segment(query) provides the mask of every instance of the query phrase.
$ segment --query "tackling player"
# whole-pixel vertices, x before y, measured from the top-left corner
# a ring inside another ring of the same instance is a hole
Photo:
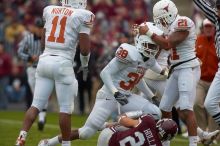
[[[26,113],[22,128],[19,135],[15,145],[18,146],[24,146],[27,134],[36,118],[38,114],[42,109],[47,102],[50,95],[54,87],[56,88],[56,92],[59,106],[60,110],[59,118],[62,137],[62,146],[70,146],[71,144],[70,140],[71,130],[71,116],[73,109],[74,103],[74,99],[77,95],[78,88],[78,84],[74,74],[73,65],[76,48],[78,41],[80,45],[81,59],[82,68],[85,74],[87,72],[86,67],[87,69],[90,53],[90,43],[89,36],[90,32],[94,19],[94,14],[86,9],[86,0],[61,0],[62,6],[48,6],[44,8],[43,17],[45,21],[44,30],[45,34],[42,35],[43,41],[43,45],[45,41],[45,49],[43,53],[40,57],[39,62],[37,67],[36,80],[36,84],[34,93],[34,97],[32,105]]]
[[[145,35],[139,35],[139,41],[137,46],[130,45],[125,43],[120,46],[117,50],[115,56],[102,71],[100,75],[102,80],[104,83],[103,87],[97,92],[95,104],[86,122],[83,127],[72,131],[72,140],[77,139],[88,139],[98,131],[102,127],[104,123],[109,117],[113,112],[118,111],[122,113],[130,111],[142,110],[144,113],[153,115],[155,119],[160,119],[160,112],[159,108],[142,97],[131,93],[131,90],[136,86],[141,91],[148,97],[154,97],[154,95],[144,82],[143,77],[145,72],[147,68],[150,68],[156,72],[161,74],[165,73],[157,63],[154,57],[158,51],[158,47],[150,38]],[[62,138],[57,136],[53,138],[48,140],[42,140],[39,144],[39,146],[52,146],[59,143]],[[156,27],[149,23],[149,27],[155,34],[161,35],[161,31]],[[118,106],[119,102],[121,104],[119,108]]]

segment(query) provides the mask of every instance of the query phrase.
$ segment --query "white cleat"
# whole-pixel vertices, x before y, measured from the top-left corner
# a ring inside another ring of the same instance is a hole
[[[52,146],[50,145],[49,145],[48,140],[49,139],[44,139],[40,141],[38,145],[38,146]]]
[[[212,132],[204,132],[203,137],[200,137],[201,140],[200,141],[207,146],[208,146],[213,143],[213,142],[216,138],[218,135],[219,133],[220,135],[220,130],[216,130]]]
[[[17,138],[15,146],[25,146],[25,140],[26,139],[22,138],[22,136],[21,136]]]

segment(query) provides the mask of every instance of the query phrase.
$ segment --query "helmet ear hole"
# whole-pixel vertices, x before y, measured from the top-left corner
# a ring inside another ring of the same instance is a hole
[[[161,137],[161,141],[165,141],[170,140],[176,135],[178,131],[178,127],[176,123],[171,119],[162,119],[158,121],[156,125],[156,126]]]

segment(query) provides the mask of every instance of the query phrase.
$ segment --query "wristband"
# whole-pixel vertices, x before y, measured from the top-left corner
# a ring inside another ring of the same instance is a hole
[[[90,52],[87,56],[83,56],[80,52],[80,59],[82,68],[83,67],[87,67],[89,62],[90,56]]]
[[[151,38],[152,37],[154,33],[152,31],[148,30],[146,34],[148,36]]]

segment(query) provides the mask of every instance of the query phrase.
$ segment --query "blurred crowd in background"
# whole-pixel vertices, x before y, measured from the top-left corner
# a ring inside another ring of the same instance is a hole
[[[99,78],[99,72],[113,56],[115,51],[120,44],[126,42],[134,42],[131,33],[131,25],[136,23],[139,24],[145,21],[152,21],[152,5],[151,0],[137,0],[133,1],[127,0],[88,0],[88,9],[92,11],[96,16],[95,24],[91,35],[92,47],[91,46],[92,52],[90,64],[90,74],[88,79],[85,83],[82,79],[82,75],[76,74],[79,82],[79,102],[78,110],[80,114],[85,113],[85,96],[88,97],[87,103],[92,107],[96,92],[102,83]],[[8,104],[13,103],[26,102],[26,108],[30,106],[32,97],[27,81],[27,76],[25,70],[26,64],[17,56],[18,44],[25,35],[34,27],[36,18],[42,18],[43,8],[50,4],[58,4],[60,3],[56,0],[0,0],[0,109],[8,109]],[[195,19],[198,23],[201,16],[196,9],[194,12],[194,16],[190,16]],[[79,67],[79,56],[76,55],[76,61],[75,68]]]

